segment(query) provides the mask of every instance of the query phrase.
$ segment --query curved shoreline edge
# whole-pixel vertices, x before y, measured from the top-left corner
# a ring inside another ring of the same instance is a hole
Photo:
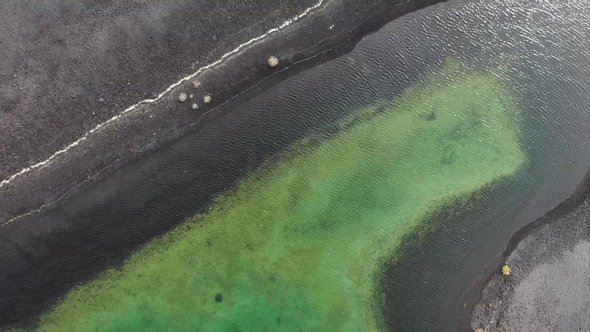
[[[224,120],[232,118],[229,126],[237,130],[246,130],[237,124],[239,115],[231,116],[233,108],[291,76],[311,67],[350,51],[361,38],[397,17],[437,1],[410,2],[397,7],[394,3],[375,0],[370,8],[366,1],[346,2],[351,6],[339,9],[363,8],[362,15],[328,11],[313,20],[306,19],[302,31],[293,31],[292,35],[277,37],[251,50],[252,61],[265,60],[268,54],[280,54],[282,66],[272,70],[264,62],[261,72],[243,76],[244,71],[253,69],[236,62],[225,68],[221,79],[212,75],[210,83],[222,86],[219,91],[210,91],[214,97],[210,107],[218,107],[218,116],[209,116],[194,125],[194,114],[189,113],[175,100],[167,100],[137,114],[138,121],[129,121],[117,130],[115,135],[107,135],[66,163],[50,165],[58,171],[25,179],[17,186],[4,187],[0,192],[0,220],[23,213],[32,207],[54,202],[57,196],[60,200],[43,211],[29,215],[19,222],[0,228],[0,245],[5,251],[1,264],[6,267],[0,275],[0,308],[4,314],[0,318],[0,325],[4,326],[12,322],[27,321],[66,289],[95,275],[106,268],[119,265],[132,250],[151,238],[168,230],[182,219],[187,210],[198,210],[201,205],[188,209],[176,200],[159,196],[167,194],[164,190],[140,196],[138,200],[152,210],[156,204],[164,204],[175,212],[163,211],[157,224],[150,215],[142,224],[135,221],[124,227],[120,225],[135,217],[129,209],[122,209],[116,195],[105,197],[97,185],[109,182],[103,189],[125,177],[126,165],[146,165],[147,153],[161,147],[167,148],[178,142],[178,138],[187,132],[201,137],[204,146],[194,150],[212,154],[210,147],[216,146],[212,137],[223,131]],[[221,179],[214,173],[209,174],[207,194],[194,188],[186,189],[196,191],[199,204],[205,204],[215,194],[231,187],[233,179],[264,157],[265,152],[244,158],[235,152],[240,159],[236,168],[228,170],[221,164],[217,170],[227,170],[226,178]],[[121,208],[120,214],[91,206],[81,196],[88,191],[104,199],[99,205],[108,202]],[[335,23],[340,23],[344,30],[329,36],[315,35],[323,40],[317,45],[304,30],[319,27],[319,31],[328,32]],[[285,44],[279,53],[273,44],[284,42],[287,36],[292,43]],[[46,272],[65,267],[60,273],[48,276]],[[135,231],[132,235],[120,231],[128,227]],[[23,292],[37,294],[29,298],[20,296]],[[143,150],[134,145],[138,140],[145,148]],[[271,154],[276,144],[266,147]],[[158,137],[168,139],[165,143],[158,141]],[[157,110],[167,104],[172,108]],[[63,189],[72,187],[62,197]],[[133,177],[128,181],[139,186]],[[171,128],[160,128],[164,122]],[[301,46],[311,42],[312,47]]]
[[[458,309],[458,315],[459,331],[470,331],[481,326],[486,326],[486,322],[492,319],[490,310],[484,313],[484,308],[492,303],[502,303],[502,309],[506,309],[512,291],[518,284],[502,276],[500,271],[502,267],[517,249],[521,243],[531,237],[544,228],[550,233],[553,225],[582,207],[590,198],[590,167],[587,172],[570,197],[552,209],[548,213],[516,231],[512,236],[504,251],[490,262],[480,276],[465,293]],[[545,261],[535,262],[535,266],[545,263]],[[561,254],[562,250],[552,253],[556,255]],[[566,247],[572,243],[564,243]]]
[[[34,170],[27,174],[28,167],[2,181],[0,188],[0,228],[4,228],[10,223],[39,212],[61,200],[74,196],[89,184],[98,181],[123,165],[158,149],[172,144],[188,133],[198,130],[234,107],[290,76],[316,65],[349,52],[362,37],[378,29],[394,18],[439,2],[442,0],[426,0],[408,4],[386,3],[382,0],[374,0],[369,3],[354,1],[343,4],[337,1],[323,0],[297,16],[297,20],[277,33],[276,28],[271,29],[272,33],[261,40],[255,38],[235,48],[248,44],[243,51],[225,58],[223,65],[202,73],[199,80],[203,88],[195,90],[190,87],[190,79],[186,78],[169,87],[155,99],[148,99],[149,103],[140,102],[128,108],[135,111],[117,115],[91,130],[93,140],[79,139],[71,143],[67,154],[57,153],[57,158],[47,163],[37,163]],[[195,95],[198,101],[206,94],[214,96],[210,103],[199,102],[198,114],[189,110],[192,102],[178,103],[177,94],[184,91]],[[280,57],[279,67],[269,68],[265,61],[270,53]],[[348,11],[357,11],[361,6],[364,10],[361,15],[349,15]],[[310,38],[308,29],[313,29],[316,33]],[[203,69],[218,64],[219,59]],[[256,39],[255,47],[249,43]],[[102,127],[108,123],[109,131]]]
[[[84,141],[90,138],[92,134],[113,122],[145,105],[158,102],[182,85],[190,84],[190,80],[197,79],[200,81],[200,76],[204,74],[208,70],[220,65],[225,61],[230,58],[240,55],[240,52],[252,46],[273,34],[287,28],[323,5],[325,0],[320,0],[314,5],[307,8],[300,14],[284,22],[280,25],[267,31],[263,34],[240,44],[235,48],[224,54],[217,60],[200,68],[195,72],[170,85],[153,99],[145,99],[126,108],[108,120],[97,125],[93,128],[85,133],[78,139],[62,148],[43,160],[27,166],[15,173],[0,181],[0,188],[8,185],[17,178],[44,166],[60,156],[65,154],[71,149],[79,145]],[[172,99],[177,98],[173,95]]]
[[[260,35],[240,44],[235,48],[225,53],[219,58],[169,86],[155,97],[142,100],[126,108],[114,116],[94,127],[44,160],[28,166],[2,180],[0,184],[0,199],[6,206],[0,210],[9,217],[0,215],[0,228],[4,228],[13,222],[41,211],[65,197],[71,195],[83,185],[104,176],[111,170],[126,162],[133,160],[177,139],[191,130],[210,112],[217,110],[232,93],[224,92],[219,87],[226,84],[235,85],[240,83],[221,79],[216,81],[211,77],[224,69],[215,67],[229,67],[234,70],[237,65],[237,57],[249,53],[255,53],[250,57],[263,59],[258,49],[265,49],[264,44],[281,37],[286,29],[323,5],[326,0],[320,0],[299,14]],[[203,94],[215,94],[217,99],[209,105],[202,105],[202,100],[195,101],[202,107],[196,118],[194,112],[186,112],[191,104],[177,105],[177,94],[184,90],[202,98]],[[197,78],[201,84],[206,84],[206,92],[190,89],[191,81]],[[161,123],[167,123],[164,128]]]
[[[41,320],[48,329],[86,330],[103,324],[146,324],[154,316],[162,328],[183,320],[196,327],[261,326],[264,321],[271,330],[278,320],[286,328],[318,330],[378,330],[375,315],[367,305],[377,289],[374,278],[380,262],[396,250],[402,236],[422,223],[432,221],[431,210],[439,212],[449,205],[464,205],[478,191],[496,181],[510,176],[524,165],[526,157],[519,143],[518,111],[513,100],[504,98],[511,90],[486,71],[465,72],[451,65],[443,65],[440,70],[406,89],[395,101],[370,105],[340,122],[338,134],[326,138],[320,133],[296,143],[285,156],[277,156],[277,165],[265,164],[241,182],[234,192],[215,201],[210,210],[162,237],[156,239],[132,255],[121,268],[110,270],[89,283],[76,288]],[[165,276],[155,271],[176,271],[168,277],[185,282],[164,284],[156,289],[150,286]],[[399,127],[416,129],[413,133],[391,129]],[[480,96],[481,104],[468,97],[476,94]],[[148,298],[163,304],[152,307]],[[316,315],[306,319],[310,307]],[[346,162],[333,162],[347,155]],[[429,107],[438,100],[435,111]],[[122,294],[116,303],[110,300]],[[249,303],[258,303],[254,309]]]

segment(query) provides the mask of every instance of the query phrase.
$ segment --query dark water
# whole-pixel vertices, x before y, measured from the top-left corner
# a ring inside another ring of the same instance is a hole
[[[174,145],[124,168],[71,201],[44,214],[33,231],[25,226],[27,221],[14,225],[0,242],[0,248],[4,253],[0,266],[7,267],[0,274],[0,312],[25,317],[29,308],[23,293],[47,300],[55,287],[71,286],[100,270],[119,263],[144,241],[173,227],[178,221],[204,209],[216,194],[230,187],[236,180],[297,138],[318,130],[329,131],[335,121],[370,101],[396,96],[424,73],[438,68],[446,58],[455,58],[476,69],[497,64],[510,68],[513,75],[501,78],[517,92],[520,106],[525,112],[523,141],[530,158],[529,164],[512,180],[494,184],[477,207],[446,218],[441,228],[422,241],[408,244],[403,258],[391,265],[384,278],[383,291],[386,295],[386,314],[391,330],[452,330],[456,328],[456,314],[460,297],[490,259],[502,251],[514,231],[551,209],[570,194],[590,165],[588,119],[588,53],[585,45],[590,27],[585,23],[588,11],[575,3],[556,5],[511,1],[443,4],[403,17],[363,40],[351,54],[303,73],[205,127]]]
[[[516,230],[539,217],[568,197],[582,179],[590,164],[588,121],[588,50],[585,40],[590,28],[586,21],[587,10],[574,3],[555,5],[513,1],[499,2],[451,3],[437,6],[401,19],[380,32],[387,39],[387,32],[409,36],[401,48],[413,54],[453,54],[476,63],[495,57],[507,58],[517,74],[509,82],[518,92],[521,106],[527,113],[524,142],[530,157],[529,165],[512,181],[496,184],[494,189],[486,193],[486,200],[475,209],[464,211],[457,216],[447,216],[443,227],[418,243],[408,243],[404,258],[390,264],[384,286],[387,297],[387,311],[392,329],[405,331],[424,330],[457,330],[457,310],[462,293],[478,276],[489,261],[503,250],[510,237]],[[396,271],[409,271],[402,274]]]

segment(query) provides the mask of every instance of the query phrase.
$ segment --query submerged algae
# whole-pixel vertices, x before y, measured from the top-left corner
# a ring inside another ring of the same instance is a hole
[[[268,162],[240,183],[235,190],[218,198],[207,213],[196,216],[170,233],[153,241],[131,257],[122,268],[107,271],[95,280],[74,289],[54,308],[41,317],[39,328],[43,330],[124,330],[275,331],[335,330],[344,331],[378,330],[381,326],[375,295],[381,263],[394,253],[403,237],[427,219],[437,208],[451,201],[461,201],[499,179],[511,176],[526,162],[526,156],[519,144],[520,116],[513,94],[494,73],[461,70],[458,66],[447,66],[437,74],[407,89],[400,98],[368,106],[339,123],[339,132],[327,138],[318,135],[301,141]]]

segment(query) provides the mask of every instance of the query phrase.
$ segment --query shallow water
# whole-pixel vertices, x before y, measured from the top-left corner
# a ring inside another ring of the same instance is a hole
[[[456,209],[465,208],[473,195],[493,182],[510,177],[526,164],[526,156],[519,143],[521,117],[511,91],[505,88],[493,74],[502,74],[502,69],[465,73],[459,64],[450,63],[426,82],[409,87],[401,97],[367,106],[338,124],[329,137],[311,136],[291,147],[289,153],[280,155],[243,181],[235,190],[217,199],[210,211],[198,216],[187,226],[176,229],[172,235],[155,241],[135,255],[120,269],[109,271],[96,281],[74,291],[61,304],[42,319],[42,330],[146,329],[247,330],[300,330],[345,331],[384,329],[378,292],[381,264],[394,254],[404,235],[426,222],[435,211],[459,205]],[[162,278],[168,279],[168,283],[160,284]]]
[[[85,246],[84,239],[101,237],[106,245],[86,265],[114,263],[108,253],[135,250],[135,239],[148,237],[171,228],[181,219],[206,210],[208,203],[244,175],[256,170],[263,161],[303,137],[319,132],[324,133],[307,143],[316,148],[340,133],[345,116],[384,100],[396,100],[411,85],[439,72],[447,59],[455,59],[467,73],[484,70],[506,88],[498,90],[516,105],[501,110],[518,110],[523,121],[518,121],[519,143],[528,158],[525,164],[506,173],[512,176],[485,186],[493,178],[464,183],[472,187],[466,193],[481,192],[473,203],[434,214],[437,227],[406,236],[401,256],[395,256],[382,276],[379,290],[369,287],[371,294],[383,292],[385,304],[385,322],[392,330],[453,330],[460,297],[490,259],[501,251],[514,231],[547,211],[568,196],[583,176],[590,164],[588,123],[589,89],[588,53],[585,45],[590,27],[585,23],[588,10],[574,3],[557,5],[499,1],[492,3],[446,3],[403,17],[363,40],[351,54],[297,76],[175,145],[123,169],[66,205],[54,210],[45,217],[48,226],[70,225],[53,231],[54,237],[34,244],[40,252],[61,245],[65,254],[68,246]],[[414,127],[398,119],[379,122],[370,143],[395,155],[403,156],[396,166],[432,175],[428,182],[433,188],[416,191],[407,183],[402,191],[417,200],[427,200],[437,192],[442,179],[454,179],[421,164],[424,160],[394,147],[413,147],[421,140],[379,141],[385,127],[393,132],[406,131]],[[373,169],[374,159],[362,160],[368,156],[354,153],[359,168],[370,175],[348,183],[361,188],[358,194],[372,191],[387,171],[400,178],[399,168]],[[497,164],[486,159],[494,154],[483,154],[480,159],[489,164],[461,169],[464,179],[476,179]],[[360,220],[378,210],[363,199],[350,206],[353,212],[343,214]],[[454,103],[465,105],[485,102],[486,94],[473,89]],[[65,255],[43,262],[47,268],[68,270],[68,261],[77,258]],[[239,206],[259,189],[236,188],[236,197],[245,196],[244,200],[230,206]],[[338,169],[323,166],[305,178],[341,173]],[[336,254],[350,250],[345,245],[357,238],[349,234],[346,241],[330,249]],[[177,270],[168,277],[165,269],[158,271],[158,281],[171,284]],[[316,189],[318,194],[340,186],[337,179]],[[218,290],[208,289],[204,297],[215,306]],[[297,194],[311,199],[316,191],[294,187]],[[350,152],[343,150],[332,160],[344,164]],[[488,142],[476,131],[467,136],[481,144]],[[460,81],[461,76],[442,71],[444,79]],[[285,243],[283,238],[265,233],[270,242]],[[276,312],[269,310],[269,322],[277,323]],[[329,153],[338,152],[342,145],[326,147]],[[264,169],[255,172],[263,177],[273,173]],[[280,315],[283,328],[288,328],[289,320]],[[341,205],[356,196],[337,198]],[[227,305],[231,298],[225,295],[220,303]],[[310,207],[325,200],[313,198]],[[360,283],[351,288],[364,293]],[[436,137],[434,128],[426,137]],[[369,312],[376,312],[375,306],[368,305]],[[263,268],[265,264],[253,265],[252,269]],[[317,281],[326,281],[320,272]],[[285,164],[284,169],[298,165]],[[294,224],[305,218],[294,218]],[[437,86],[430,91],[436,95]],[[348,253],[342,263],[350,259]]]
[[[528,168],[509,183],[504,183],[487,193],[485,200],[475,209],[449,219],[445,226],[422,241],[407,244],[406,254],[401,260],[391,263],[384,285],[387,295],[387,308],[390,325],[394,330],[438,329],[451,331],[457,328],[456,316],[462,292],[475,280],[489,261],[496,255],[502,252],[510,237],[516,230],[541,216],[569,196],[586,172],[590,163],[588,121],[589,56],[586,41],[590,28],[586,19],[588,9],[575,2],[555,4],[536,4],[528,2],[510,1],[482,2],[471,3],[447,3],[421,12],[393,23],[390,29],[402,35],[411,35],[411,31],[424,30],[417,39],[420,45],[430,45],[428,54],[458,53],[460,57],[476,62],[486,62],[495,56],[510,58],[510,66],[517,72],[513,78],[504,77],[516,91],[526,119],[524,126],[526,148],[530,156]],[[402,48],[415,55],[423,48],[407,41]],[[401,270],[409,272],[403,274],[395,273]]]

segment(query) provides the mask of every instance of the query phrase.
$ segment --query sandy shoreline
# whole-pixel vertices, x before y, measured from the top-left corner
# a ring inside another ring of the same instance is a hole
[[[277,135],[277,143],[257,142],[265,151],[252,156],[241,153],[240,148],[249,142],[235,142],[251,131],[269,132],[276,129],[232,114],[237,107],[287,78],[350,51],[359,39],[399,16],[438,1],[399,5],[382,0],[326,1],[299,22],[274,34],[201,76],[202,88],[194,89],[186,82],[156,102],[146,104],[127,116],[94,133],[92,137],[47,165],[0,187],[0,248],[4,253],[0,263],[0,327],[23,321],[33,322],[35,316],[70,288],[107,268],[118,265],[134,250],[150,239],[170,229],[185,217],[206,205],[216,193],[223,191],[262,160],[288,144],[293,137]],[[243,8],[213,9],[227,16],[226,27],[207,26],[199,36],[212,36],[193,46],[191,35],[173,35],[167,44],[173,52],[163,52],[161,62],[152,59],[156,67],[147,66],[137,54],[149,53],[149,42],[131,47],[133,37],[143,41],[141,32],[118,35],[112,45],[123,70],[116,77],[106,75],[100,62],[86,61],[81,67],[95,67],[93,84],[83,85],[86,76],[75,77],[63,67],[55,66],[55,84],[35,80],[43,89],[26,89],[33,77],[34,67],[20,66],[21,70],[13,73],[10,66],[0,64],[0,105],[11,120],[0,123],[3,134],[0,138],[0,180],[74,141],[91,128],[131,105],[161,92],[178,79],[216,61],[233,47],[278,26],[319,2],[302,1],[283,10],[263,7],[253,1],[253,7],[244,12]],[[509,312],[512,292],[531,283],[523,280],[541,265],[564,264],[554,259],[576,247],[585,234],[562,232],[569,239],[529,266],[522,263],[529,245],[559,237],[550,228],[558,220],[571,222],[573,231],[583,221],[569,216],[585,214],[590,190],[590,178],[588,174],[572,196],[545,215],[515,233],[505,251],[490,264],[465,296],[458,310],[461,329],[467,331],[482,325],[501,310]],[[205,154],[197,167],[185,161],[190,157],[167,152],[146,161],[159,148],[170,148],[186,135],[197,135],[197,141],[200,146],[187,148],[189,152]],[[189,10],[182,6],[160,10],[185,17],[169,24],[170,31],[194,31],[193,18],[204,14]],[[184,198],[173,197],[177,190],[185,190],[183,185],[169,182],[190,167],[193,174],[186,182],[207,180],[183,191]],[[134,32],[126,22],[141,22],[135,15],[143,9],[131,8],[123,11],[130,21],[119,19],[113,28],[116,33]],[[34,26],[33,40],[46,40],[40,34],[51,31],[51,24],[41,19]],[[84,8],[63,10],[63,23],[81,14],[82,19],[92,20],[92,13],[84,14]],[[51,47],[75,50],[84,43],[73,44],[66,38],[50,40]],[[547,210],[565,198],[585,172],[581,169],[571,187],[554,189],[564,196],[547,206]],[[499,276],[499,268],[506,260],[514,267],[515,274],[510,280]],[[142,176],[151,176],[163,189],[142,187]],[[59,36],[84,24],[78,21],[54,33]],[[280,59],[277,68],[269,68],[265,60],[272,54]],[[225,149],[215,141],[219,134],[234,148]],[[181,91],[194,96],[181,104],[177,99]],[[107,20],[117,16],[107,10],[101,13]],[[121,202],[121,197],[131,200],[135,210]],[[201,101],[205,95],[212,95],[212,101],[206,105]],[[224,27],[241,33],[223,35]],[[197,199],[202,206],[194,207],[188,196]],[[10,48],[17,54],[26,54],[27,49]],[[200,105],[196,113],[190,109],[195,100]],[[505,305],[486,309],[488,304],[501,302]],[[36,51],[45,52],[48,46],[42,43]],[[472,311],[478,302],[479,309],[472,321]],[[238,21],[236,13],[243,14],[246,20]],[[136,166],[136,173],[130,172],[128,165]],[[185,168],[170,165],[185,162]],[[504,247],[497,244],[493,255]],[[279,123],[292,126],[285,118]],[[298,118],[301,126],[310,124]],[[48,208],[30,214],[44,205]],[[81,68],[74,61],[71,68]],[[481,273],[479,267],[470,272]],[[205,52],[202,47],[214,48]],[[50,100],[45,95],[57,97]]]
[[[202,76],[202,88],[194,89],[186,82],[156,102],[146,104],[127,116],[94,133],[92,137],[49,164],[0,187],[0,248],[4,254],[0,261],[0,326],[34,321],[34,317],[68,289],[107,268],[116,266],[146,241],[166,231],[208,203],[215,194],[228,188],[257,163],[288,144],[295,136],[277,134],[264,139],[282,138],[274,142],[238,142],[253,132],[268,133],[275,129],[253,120],[247,113],[240,118],[231,114],[237,107],[289,77],[350,51],[359,39],[400,15],[438,1],[400,5],[382,1],[352,1],[327,1],[301,20],[230,59]],[[54,63],[55,84],[42,80],[32,83],[34,67],[24,65],[14,74],[9,66],[0,64],[0,104],[8,121],[1,122],[0,180],[70,143],[98,124],[131,105],[166,90],[177,79],[216,61],[233,47],[280,25],[319,2],[303,1],[282,11],[255,4],[248,10],[215,8],[216,13],[227,15],[227,25],[218,29],[207,26],[200,35],[172,35],[162,61],[153,60],[155,67],[138,60],[152,44],[129,46],[135,38],[144,38],[127,22],[141,22],[134,16],[141,8],[122,10],[134,19],[120,19],[114,29],[118,34],[113,45],[121,73],[115,77],[116,68],[103,69],[103,63],[84,59],[82,66],[73,60],[72,68],[97,67],[78,77]],[[536,218],[567,197],[585,172],[583,158],[572,158],[562,162],[579,166],[566,184],[533,193],[554,198],[529,219],[536,221],[512,234],[512,228],[501,239],[487,240],[495,256],[512,235],[508,248],[481,272],[489,257],[480,260],[472,270],[455,272],[449,279],[458,282],[434,290],[442,295],[436,301],[409,291],[406,296],[422,306],[406,312],[408,320],[422,321],[436,309],[448,306],[453,312],[444,316],[455,323],[456,304],[448,290],[461,293],[480,272],[480,276],[458,307],[461,331],[485,325],[494,317],[502,330],[511,328],[506,323],[526,322],[526,316],[509,320],[497,319],[511,316],[511,305],[523,307],[512,294],[526,294],[519,299],[534,298],[539,289],[530,275],[555,277],[550,268],[570,269],[562,258],[584,253],[585,215],[589,209],[590,179],[588,173],[573,195],[541,218]],[[175,13],[186,11],[184,18],[172,22],[165,30],[194,32],[192,22],[200,14],[181,6],[170,10]],[[198,135],[197,139],[183,145],[187,152],[206,155],[200,159],[174,153],[174,144],[188,135]],[[84,48],[84,43],[74,43],[66,38],[47,39],[56,50]],[[33,40],[46,40],[37,35],[51,31],[51,24],[41,17],[34,26]],[[83,8],[63,10],[63,22],[78,16],[90,21],[95,13],[85,15]],[[407,261],[412,266],[414,257],[427,256],[439,248],[429,243]],[[542,243],[553,243],[543,257],[533,257],[531,249]],[[509,280],[500,276],[499,269],[505,261],[513,266],[514,274]],[[266,150],[253,156],[244,154],[239,148],[252,144]],[[10,50],[25,58],[38,59],[13,43]],[[280,59],[277,68],[270,68],[265,61],[272,53]],[[198,182],[193,189],[171,181],[184,176],[187,183]],[[55,33],[58,37],[82,24],[78,21]],[[417,278],[411,274],[407,279],[413,282],[436,280],[439,276]],[[249,25],[252,21],[236,21],[236,12],[263,25]],[[177,99],[180,92],[195,95],[181,104]],[[242,33],[224,38],[224,27]],[[145,177],[162,188],[144,187]],[[293,117],[302,128],[312,122]],[[190,37],[207,36],[196,46]],[[570,224],[564,229],[553,227],[558,221]],[[204,95],[212,95],[212,101],[206,105],[202,102]],[[151,159],[160,148],[172,150]],[[227,148],[215,140],[221,136],[231,148]],[[291,127],[290,119],[280,119],[279,124]],[[190,110],[194,100],[200,104],[197,112]],[[38,53],[47,51],[47,44],[40,43]],[[583,297],[573,306],[588,306]],[[107,10],[99,17],[118,17]],[[557,317],[553,311],[543,311],[546,317]],[[202,205],[197,207],[186,197],[192,197]],[[504,220],[513,220],[511,215],[499,215]],[[584,74],[570,81],[584,81]],[[214,47],[209,53],[198,47]],[[96,80],[84,85],[88,76]],[[44,205],[48,208],[30,214]],[[425,303],[437,303],[429,309]],[[183,175],[188,168],[193,175]],[[431,263],[435,258],[417,263]],[[440,244],[449,241],[441,236]]]
[[[266,145],[267,150],[256,156],[240,156],[239,144],[227,151],[227,155],[214,151],[217,135],[237,130],[246,134],[248,122],[231,114],[234,108],[288,77],[351,50],[359,39],[399,16],[438,1],[399,5],[377,0],[369,3],[364,1],[328,2],[320,11],[281,33],[274,34],[202,77],[202,85],[208,88],[194,92],[194,100],[201,100],[205,93],[214,96],[206,108],[199,104],[200,118],[189,110],[190,102],[177,102],[177,94],[190,91],[188,83],[173,91],[159,102],[147,104],[77,146],[45,167],[21,177],[0,188],[0,223],[15,220],[0,229],[0,246],[5,253],[0,264],[3,268],[0,275],[0,326],[31,320],[61,294],[74,285],[95,275],[106,268],[117,265],[136,248],[151,238],[168,230],[199,207],[174,197],[166,181],[162,182],[162,188],[149,193],[141,188],[141,174],[127,175],[125,165],[134,165],[154,177],[164,176],[170,167],[168,163],[183,163],[182,157],[170,152],[147,162],[137,158],[162,147],[169,147],[188,133],[201,136],[200,146],[191,149],[203,155],[203,167],[207,166],[212,155],[219,159],[217,168],[204,170],[194,176],[196,181],[208,180],[188,190],[186,196],[196,198],[205,206],[212,196],[228,187],[245,172],[279,148],[288,144],[288,140]],[[143,211],[132,210],[118,198],[123,194],[112,191],[122,183],[125,192],[137,190],[136,198]],[[280,58],[279,66],[270,69],[265,62],[270,53]],[[68,142],[64,137],[48,143],[60,146]],[[156,71],[147,77],[161,83]],[[70,126],[78,123],[75,118],[68,119],[66,112],[62,119],[71,121]],[[168,208],[164,212],[156,208],[162,204]],[[49,206],[32,214],[39,206]],[[94,184],[108,182],[101,188]],[[22,219],[13,220],[18,215],[25,215]],[[241,136],[231,134],[231,140]],[[83,192],[86,198],[78,199]],[[137,213],[145,213],[140,219]],[[231,125],[226,129],[228,118]]]
[[[559,313],[558,309],[563,304],[547,293],[557,290],[559,294],[558,283],[570,284],[570,278],[585,280],[583,273],[568,274],[566,270],[581,262],[572,260],[564,264],[563,257],[588,241],[589,237],[588,221],[590,208],[590,170],[570,197],[542,217],[517,231],[511,238],[506,250],[489,264],[478,280],[473,284],[464,297],[459,312],[460,331],[470,331],[476,328],[482,328],[486,331],[516,331],[526,326],[534,330],[543,330],[552,326],[558,329],[579,328],[588,328],[587,323],[583,326],[569,326],[566,324],[585,324],[563,315],[572,314],[576,315],[576,309]],[[567,303],[571,308],[588,308],[589,302],[584,295],[583,298]],[[502,275],[500,271],[503,264],[508,264],[512,269],[512,275],[507,277]],[[554,268],[559,280],[547,275]],[[550,300],[555,302],[548,306],[542,303]],[[580,287],[570,287],[569,290],[574,292]],[[523,310],[523,304],[531,312]],[[543,322],[541,317],[546,317],[548,321]],[[539,284],[539,280],[543,280],[543,285]],[[520,309],[515,313],[515,307]],[[564,294],[568,291],[560,290]]]
[[[86,139],[45,165],[12,179],[0,187],[0,224],[15,220],[19,216],[52,203],[66,195],[73,195],[81,189],[80,184],[97,179],[110,173],[125,163],[175,141],[190,131],[196,130],[222,113],[291,75],[349,51],[361,37],[377,29],[394,18],[437,1],[399,5],[376,0],[370,3],[354,1],[340,3],[327,1],[308,13],[303,20],[267,36],[254,47],[247,47],[237,55],[224,60],[222,65],[206,70],[199,78],[202,88],[192,89],[189,82],[184,83],[156,102],[145,104],[93,132]],[[79,139],[90,129],[110,118],[114,113],[100,113],[93,103],[86,103],[87,111],[83,111],[82,104],[66,108],[89,114],[81,120],[63,111],[63,104],[46,104],[45,108],[50,117],[68,123],[60,126],[60,135],[49,139],[24,132],[19,125],[11,126],[1,139],[27,139],[30,143],[42,148],[38,153],[21,145],[11,148],[12,143],[3,143],[5,154],[27,155],[27,159],[2,158],[8,162],[1,174],[4,181],[27,166],[32,165]],[[108,101],[102,95],[109,94],[113,98],[120,95],[128,99],[123,99],[98,109],[111,112],[126,109],[128,105],[143,99],[124,90],[125,84],[120,92],[99,90],[91,97],[106,105]],[[145,72],[150,82],[161,84],[172,80],[164,80],[159,70]],[[270,53],[280,57],[280,64],[275,68],[269,68],[266,61]],[[215,62],[220,56],[220,51],[213,56],[195,62],[192,66]],[[244,38],[232,37],[234,42],[222,49],[227,52],[230,47],[255,36],[251,34]],[[179,104],[176,97],[183,91],[195,98]],[[163,91],[165,86],[148,86],[149,95]],[[292,16],[275,18],[272,24],[296,17],[301,12],[289,13]],[[28,121],[44,127],[43,122],[36,122],[37,115],[30,113]],[[212,95],[212,101],[206,105],[202,100],[205,95]],[[186,77],[179,67],[172,77]],[[164,63],[160,66],[177,68],[177,64]],[[192,103],[197,103],[199,107],[196,111],[191,110]],[[180,22],[176,29],[189,22]],[[311,2],[307,5],[316,6],[317,2]],[[53,115],[50,111],[52,107],[56,109]],[[70,84],[79,84],[74,80]],[[211,40],[212,45],[217,41]]]
[[[82,5],[55,1],[32,5],[18,2],[1,3],[4,55],[6,61],[0,69],[0,88],[4,115],[2,125],[0,178],[4,180],[24,167],[45,159],[92,128],[124,110],[129,106],[163,91],[174,82],[217,60],[224,54],[254,37],[259,36],[293,18],[319,3],[317,0],[275,1],[263,11],[252,1],[228,6],[222,6],[206,2],[177,1],[165,3],[142,4],[134,3],[106,4],[92,2]]]
[[[86,139],[57,157],[46,165],[4,183],[0,189],[0,199],[3,203],[0,223],[54,201],[79,184],[117,167],[125,161],[149,152],[164,144],[180,137],[194,127],[196,120],[223,101],[223,86],[231,86],[248,81],[252,82],[269,71],[257,77],[244,76],[241,81],[235,82],[235,77],[214,78],[221,73],[217,69],[206,79],[199,77],[203,85],[202,89],[189,89],[185,83],[156,102],[148,102],[88,135],[89,131],[104,123],[133,104],[162,92],[172,83],[203,66],[213,63],[226,53],[244,42],[261,35],[299,14],[318,2],[306,1],[275,17],[278,13],[260,14],[260,23],[256,23],[257,17],[250,17],[251,21],[234,21],[228,18],[227,26],[199,33],[211,33],[211,40],[186,44],[186,36],[174,37],[174,29],[190,31],[194,29],[193,17],[180,12],[189,9],[177,4],[154,13],[170,18],[179,15],[183,18],[170,23],[160,34],[173,35],[167,43],[182,43],[182,55],[159,50],[152,52],[153,42],[145,41],[143,35],[135,36],[137,45],[124,49],[116,48],[122,37],[114,32],[120,31],[123,18],[133,19],[137,13],[132,10],[115,15],[101,28],[108,31],[106,44],[109,51],[124,59],[131,53],[163,57],[151,68],[146,68],[146,63],[109,63],[108,65],[128,68],[141,72],[135,77],[125,72],[117,72],[121,77],[116,79],[110,75],[105,75],[101,69],[94,69],[94,76],[98,76],[98,89],[92,89],[91,102],[81,97],[72,98],[73,107],[62,103],[46,104],[44,111],[54,124],[61,128],[56,136],[50,133],[51,139],[37,136],[38,132],[31,134],[21,129],[27,122],[32,122],[34,126],[47,127],[45,123],[36,120],[39,116],[27,110],[32,105],[22,104],[22,110],[15,109],[14,113],[26,113],[19,120],[25,124],[13,123],[1,138],[5,140],[26,140],[37,148],[31,149],[22,144],[5,142],[3,151],[7,154],[25,155],[27,159],[2,157],[9,162],[2,174],[3,181],[22,168],[41,161],[85,135]],[[264,71],[264,65],[256,66],[255,61],[265,63],[255,48],[250,51],[250,62],[243,62],[245,66],[257,67]],[[183,90],[195,96],[185,103],[178,103],[175,96]],[[224,34],[223,29],[239,29],[239,33],[217,38],[215,34]],[[216,96],[209,105],[204,105],[202,99],[207,93]],[[179,62],[178,56],[189,56],[193,62]],[[145,95],[131,94],[128,89],[140,89]],[[79,86],[82,82],[72,80],[64,84]],[[209,29],[206,22],[195,25],[200,28]],[[190,110],[193,102],[201,107],[197,110]],[[245,70],[234,65],[230,70]],[[88,64],[92,73],[92,61],[89,57]],[[120,79],[134,84],[121,84]],[[239,12],[244,8],[228,8]],[[62,20],[69,20],[67,13]],[[70,48],[64,48],[70,52],[76,52]],[[60,92],[51,90],[48,94]]]

